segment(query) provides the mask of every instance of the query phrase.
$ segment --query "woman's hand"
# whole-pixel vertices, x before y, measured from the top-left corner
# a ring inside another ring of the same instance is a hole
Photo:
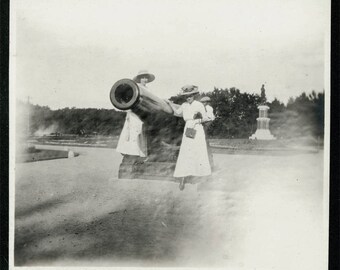
[[[167,104],[171,106],[173,104],[174,104],[172,101],[165,99],[164,100]]]

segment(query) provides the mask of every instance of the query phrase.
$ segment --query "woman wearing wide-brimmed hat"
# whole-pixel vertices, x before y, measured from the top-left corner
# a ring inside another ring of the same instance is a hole
[[[120,152],[121,154],[144,158],[148,156],[147,149],[147,141],[144,124],[137,115],[128,109],[125,121],[117,146],[116,151]],[[149,73],[145,70],[141,70],[133,79],[138,85],[140,87],[147,89],[146,84],[153,81],[155,78],[154,74]]]
[[[150,82],[154,81],[155,77],[154,75],[150,73],[146,70],[140,70],[137,75],[132,79],[139,84],[141,84],[145,87],[146,87],[146,83],[150,83]]]
[[[205,135],[202,123],[208,120],[205,109],[202,103],[195,100],[195,97],[198,93],[198,87],[193,85],[187,85],[182,88],[180,95],[184,97],[187,100],[177,109],[173,107],[174,110],[177,115],[182,115],[185,122],[185,126],[181,146],[174,173],[174,177],[181,178],[180,185],[180,189],[183,190],[185,185],[186,177],[193,176],[206,176],[211,175],[211,170],[208,155]],[[196,133],[193,135],[190,133]],[[194,132],[187,132],[192,131]]]

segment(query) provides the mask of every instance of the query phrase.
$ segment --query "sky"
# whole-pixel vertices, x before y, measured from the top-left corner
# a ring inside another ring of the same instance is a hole
[[[155,75],[155,81],[149,84],[149,90],[161,98],[168,98],[178,93],[183,85],[190,84],[198,85],[200,92],[210,92],[216,87],[225,89],[235,87],[244,92],[260,94],[261,85],[265,84],[267,99],[271,102],[275,97],[285,104],[289,97],[295,97],[304,92],[309,93],[313,90],[321,93],[325,88],[325,66],[328,60],[328,49],[330,13],[330,2],[322,0],[151,0],[11,0],[11,16],[10,63],[11,85],[17,99],[26,100],[29,95],[31,103],[56,109],[68,107],[85,108],[113,108],[109,98],[110,89],[115,82],[123,78],[132,78],[141,70],[147,70]]]

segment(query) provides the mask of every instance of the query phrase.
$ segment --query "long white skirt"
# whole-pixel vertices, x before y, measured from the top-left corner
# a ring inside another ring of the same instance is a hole
[[[146,140],[145,135],[143,131],[143,122],[136,115],[131,112],[128,112],[129,116],[126,120],[123,127],[122,131],[117,144],[116,151],[123,154],[139,156],[144,157],[147,155]]]
[[[211,170],[209,162],[208,154],[205,135],[203,127],[201,124],[195,126],[196,131],[196,135],[194,139],[186,137],[185,132],[188,125],[185,125],[182,141],[179,154],[177,161],[175,170],[174,177],[197,176],[206,176],[211,174]]]

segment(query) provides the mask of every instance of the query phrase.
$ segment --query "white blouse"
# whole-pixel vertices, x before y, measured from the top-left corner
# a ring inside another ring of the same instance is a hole
[[[204,105],[200,102],[199,102],[195,100],[191,103],[185,102],[177,109],[173,108],[176,114],[181,115],[182,115],[184,120],[185,120],[188,127],[195,126],[193,125],[198,124],[202,122],[209,121],[206,110],[205,111]],[[202,116],[202,119],[193,119],[194,115],[199,112],[200,112]]]

